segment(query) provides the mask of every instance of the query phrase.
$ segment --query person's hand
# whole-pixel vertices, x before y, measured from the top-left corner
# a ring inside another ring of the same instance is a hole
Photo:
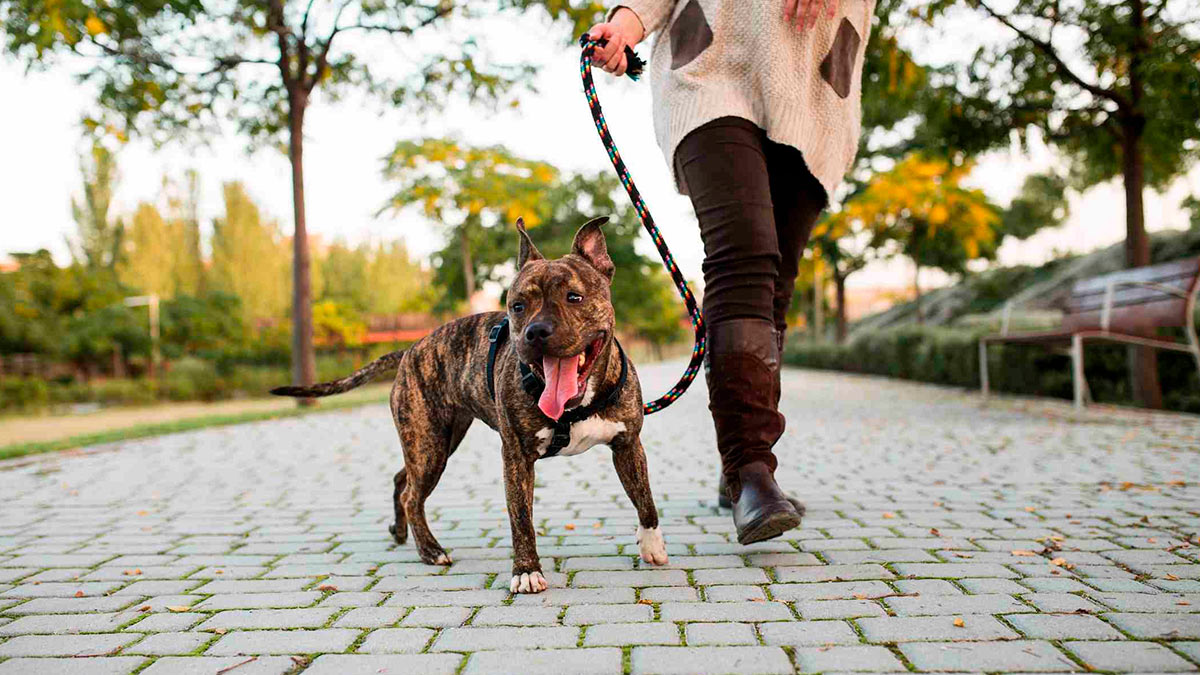
[[[621,7],[613,14],[611,21],[595,25],[587,32],[591,40],[607,40],[606,44],[595,48],[591,58],[592,62],[610,74],[620,76],[625,73],[628,65],[624,51],[626,46],[634,47],[644,38],[644,31],[641,21],[633,11],[625,7]]]
[[[837,15],[842,0],[785,0],[784,17],[789,24],[794,23],[797,30],[803,31],[816,25],[823,11],[828,19],[834,19]]]

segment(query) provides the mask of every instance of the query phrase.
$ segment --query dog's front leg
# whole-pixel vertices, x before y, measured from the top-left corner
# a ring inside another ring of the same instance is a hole
[[[639,437],[620,434],[611,444],[615,469],[627,494],[638,513],[639,523],[637,538],[641,559],[646,562],[657,565],[666,565],[668,560],[665,544],[659,525],[657,512],[650,487],[645,453]]]
[[[505,489],[514,555],[510,588],[512,593],[538,593],[547,589],[548,584],[542,573],[536,547],[536,533],[533,520],[534,466],[535,455],[531,455],[516,442],[505,439],[503,453]]]

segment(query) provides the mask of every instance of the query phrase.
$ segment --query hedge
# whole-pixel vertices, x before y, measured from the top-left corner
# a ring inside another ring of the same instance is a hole
[[[795,366],[885,376],[974,389],[979,389],[978,340],[991,331],[985,328],[976,329],[906,326],[861,335],[844,345],[791,341],[785,350],[784,363]],[[1002,392],[1070,399],[1072,395],[1070,358],[1065,353],[1034,345],[1004,344],[989,346],[989,375],[991,389]],[[1126,347],[1093,342],[1085,344],[1085,372],[1093,399],[1100,403],[1132,404],[1126,359]],[[1159,368],[1165,407],[1172,410],[1200,413],[1200,380],[1193,357],[1183,353],[1159,351]]]

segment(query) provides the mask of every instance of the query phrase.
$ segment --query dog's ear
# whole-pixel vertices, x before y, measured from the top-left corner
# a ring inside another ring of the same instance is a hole
[[[536,260],[542,260],[543,256],[534,245],[527,232],[522,218],[518,218],[516,222],[516,227],[520,236],[520,246],[517,264],[518,270],[522,268],[528,262]]]
[[[572,251],[583,258],[610,280],[612,279],[614,272],[614,264],[607,251],[606,240],[601,226],[608,222],[609,217],[600,217],[590,220],[581,227],[575,236]]]

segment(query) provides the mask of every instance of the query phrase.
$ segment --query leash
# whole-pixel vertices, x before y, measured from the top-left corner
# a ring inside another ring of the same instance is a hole
[[[629,196],[643,226],[651,237],[685,304],[694,328],[695,340],[691,359],[683,375],[671,389],[659,398],[644,405],[644,414],[649,415],[664,409],[684,394],[697,375],[702,365],[706,347],[706,329],[701,309],[675,261],[651,215],[618,151],[603,115],[592,75],[591,56],[597,46],[601,46],[603,41],[592,41],[586,33],[580,37],[581,56],[580,69],[584,92],[598,133],[622,185]],[[624,49],[628,64],[626,75],[636,81],[643,72],[645,63],[628,46]]]

